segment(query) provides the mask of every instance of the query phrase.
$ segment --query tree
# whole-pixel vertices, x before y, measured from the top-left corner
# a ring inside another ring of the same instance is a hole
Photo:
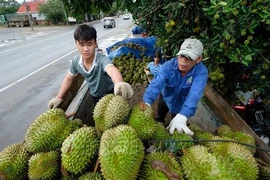
[[[16,13],[16,12],[20,6],[20,5],[17,1],[13,0],[0,0],[0,14],[7,14]]]
[[[87,14],[99,11],[103,11],[105,12],[109,11],[114,1],[115,0],[98,0],[100,1],[94,0],[62,0],[62,1],[64,4],[65,8],[70,15],[74,17],[80,21],[84,21],[83,20],[86,15]]]
[[[147,30],[148,35],[155,35],[158,39],[158,46],[162,47],[166,56],[174,57],[184,39],[192,36],[200,39],[203,43],[205,48],[204,55],[205,63],[210,71],[209,82],[216,89],[225,94],[229,90],[233,91],[236,83],[241,81],[244,86],[248,89],[255,88],[261,92],[270,88],[270,60],[270,55],[269,51],[270,45],[269,41],[270,37],[270,4],[268,0],[247,1],[247,0],[211,0],[206,1],[200,0],[181,0],[177,1],[169,0],[124,0],[122,2],[133,15],[134,20]],[[244,69],[248,69],[251,67],[252,72],[248,80],[243,81],[242,77]]]
[[[63,22],[65,18],[64,9],[62,2],[58,0],[49,0],[44,4],[43,4],[38,7],[39,11],[39,15],[45,15],[46,19],[47,20],[54,24],[56,24],[60,22]]]

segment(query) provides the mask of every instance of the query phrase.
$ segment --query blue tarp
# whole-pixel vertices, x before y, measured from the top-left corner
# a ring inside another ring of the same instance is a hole
[[[109,56],[109,57],[111,60],[115,57],[121,56],[121,54],[127,55],[130,51],[136,58],[141,58],[140,54],[142,53],[146,56],[149,57],[149,56],[153,57],[157,50],[159,50],[159,48],[155,47],[155,44],[157,39],[155,36],[151,36],[151,37],[130,38],[125,39],[114,44],[113,45],[106,48],[106,51]],[[110,52],[111,49],[115,46],[122,46],[120,45],[125,43],[133,43],[146,48],[146,50],[142,52],[143,51],[141,51],[124,46],[118,48]]]
[[[145,32],[146,32],[145,29],[140,26],[136,26],[132,29],[132,33],[135,34],[141,34]]]

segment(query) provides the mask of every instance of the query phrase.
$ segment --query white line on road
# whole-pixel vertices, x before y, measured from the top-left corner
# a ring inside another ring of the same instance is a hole
[[[42,50],[52,47],[54,45],[52,45],[48,46],[40,49]]]
[[[71,54],[76,51],[78,50],[76,49],[74,49],[74,50],[68,53],[63,56],[62,56],[59,58],[46,65],[31,73],[16,81],[1,89],[0,88],[0,93],[9,88],[13,86],[17,83],[22,81],[27,78],[33,75],[47,67],[51,65],[65,57]]]

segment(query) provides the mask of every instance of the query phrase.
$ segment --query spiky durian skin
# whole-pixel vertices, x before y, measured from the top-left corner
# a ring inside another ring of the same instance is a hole
[[[240,131],[231,131],[233,132],[229,132],[223,135],[222,137],[226,137],[236,141],[237,142],[239,142],[253,146],[257,146],[255,144],[255,139],[250,135],[244,132]],[[243,146],[248,149],[253,153],[251,154],[255,154],[256,153],[256,149],[251,147]]]
[[[159,122],[157,122],[156,125],[156,130],[152,139],[148,141],[150,146],[155,146],[155,149],[158,151],[163,151],[166,149],[166,145],[165,147],[167,140],[171,139],[170,138],[170,135],[168,131],[165,127],[163,123]]]
[[[270,166],[263,166],[259,167],[259,179],[262,180],[270,180]]]
[[[2,175],[8,180],[18,180],[27,178],[28,161],[30,157],[30,156],[25,147],[23,143],[17,143],[15,144],[9,145],[0,152],[0,175]]]
[[[170,140],[168,141],[167,141],[166,145],[170,152],[174,152],[181,151],[186,148],[188,148],[194,145],[193,140],[194,139],[190,136],[184,133],[180,134],[179,133],[175,131],[173,135],[170,136]]]
[[[99,173],[88,172],[84,174],[77,179],[79,180],[104,180],[103,176]]]
[[[175,172],[178,176],[180,180],[184,179],[183,176],[183,172],[180,165],[176,160],[175,158],[171,156],[172,155],[166,152],[154,152],[146,155],[140,172],[140,179],[143,180],[166,180],[168,179],[164,173],[160,170],[155,169],[152,167],[152,163],[154,160],[158,160],[164,163],[170,170]]]
[[[100,148],[99,153],[100,163],[102,175],[103,175],[105,179],[116,180],[135,180],[137,176],[141,163],[144,157],[144,146],[137,134],[135,130],[131,127],[127,125],[119,125],[111,129],[106,130],[103,134],[101,138]]]
[[[90,164],[93,160],[98,151],[99,141],[96,130],[94,127],[83,127],[79,129],[78,129],[68,136],[63,143],[61,149],[61,160],[63,168],[69,172],[73,173],[73,174],[77,175],[84,171]]]
[[[25,140],[25,146],[28,151],[33,153],[44,152],[52,151],[57,149],[60,148],[62,143],[65,139],[70,133],[70,124],[69,126],[70,121],[67,119],[63,110],[55,108],[56,109],[51,109],[47,111],[41,115],[31,124],[26,133]]]
[[[196,180],[200,179],[209,180],[213,180],[217,179],[222,180],[234,180],[234,178],[230,176],[230,172],[227,172],[226,167],[222,164],[221,160],[216,157],[209,152],[208,153],[207,147],[206,147],[202,145],[195,145],[185,150],[183,156],[182,156],[180,161],[181,161],[182,166],[186,179],[191,180]]]
[[[103,132],[107,129],[111,128],[119,124],[122,124],[125,120],[125,119],[129,112],[130,108],[128,103],[123,97],[114,95],[113,94],[109,94],[105,96],[104,96],[96,105],[94,109],[93,116],[97,130],[102,133]]]
[[[217,135],[222,136],[227,136],[225,135],[233,131],[228,125],[222,125],[220,126],[216,129]]]
[[[258,166],[256,160],[250,151],[241,145],[231,142],[226,142],[222,143],[218,143],[214,144],[211,146],[211,150],[215,156],[219,157],[225,165],[226,163],[228,168],[228,171],[233,172],[237,172],[240,176],[237,177],[237,179],[250,180],[256,180],[258,177]]]
[[[37,153],[31,156],[30,160],[29,158],[29,163],[28,176],[30,180],[50,180],[57,179],[60,173],[60,153],[56,151],[49,151],[51,152]]]
[[[105,113],[108,105],[110,101],[114,96],[113,94],[109,94],[100,99],[98,103],[96,105],[93,112],[93,118],[95,122],[96,129],[102,132],[105,130],[106,124]]]
[[[153,112],[151,107],[147,105],[143,102],[142,102],[134,106],[133,107],[130,116],[129,115],[128,125],[134,128],[137,132],[139,136],[142,140],[147,140],[151,139],[154,135],[156,128],[156,123],[153,116]]]

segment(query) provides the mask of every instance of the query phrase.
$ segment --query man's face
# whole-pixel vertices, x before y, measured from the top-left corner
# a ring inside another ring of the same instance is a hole
[[[190,71],[197,62],[201,61],[201,58],[200,57],[195,60],[192,60],[187,57],[180,55],[178,57],[178,66],[179,70],[183,73],[186,73]]]
[[[76,45],[79,52],[85,60],[93,58],[95,54],[95,51],[97,44],[95,40],[91,40],[87,41],[76,41]]]

